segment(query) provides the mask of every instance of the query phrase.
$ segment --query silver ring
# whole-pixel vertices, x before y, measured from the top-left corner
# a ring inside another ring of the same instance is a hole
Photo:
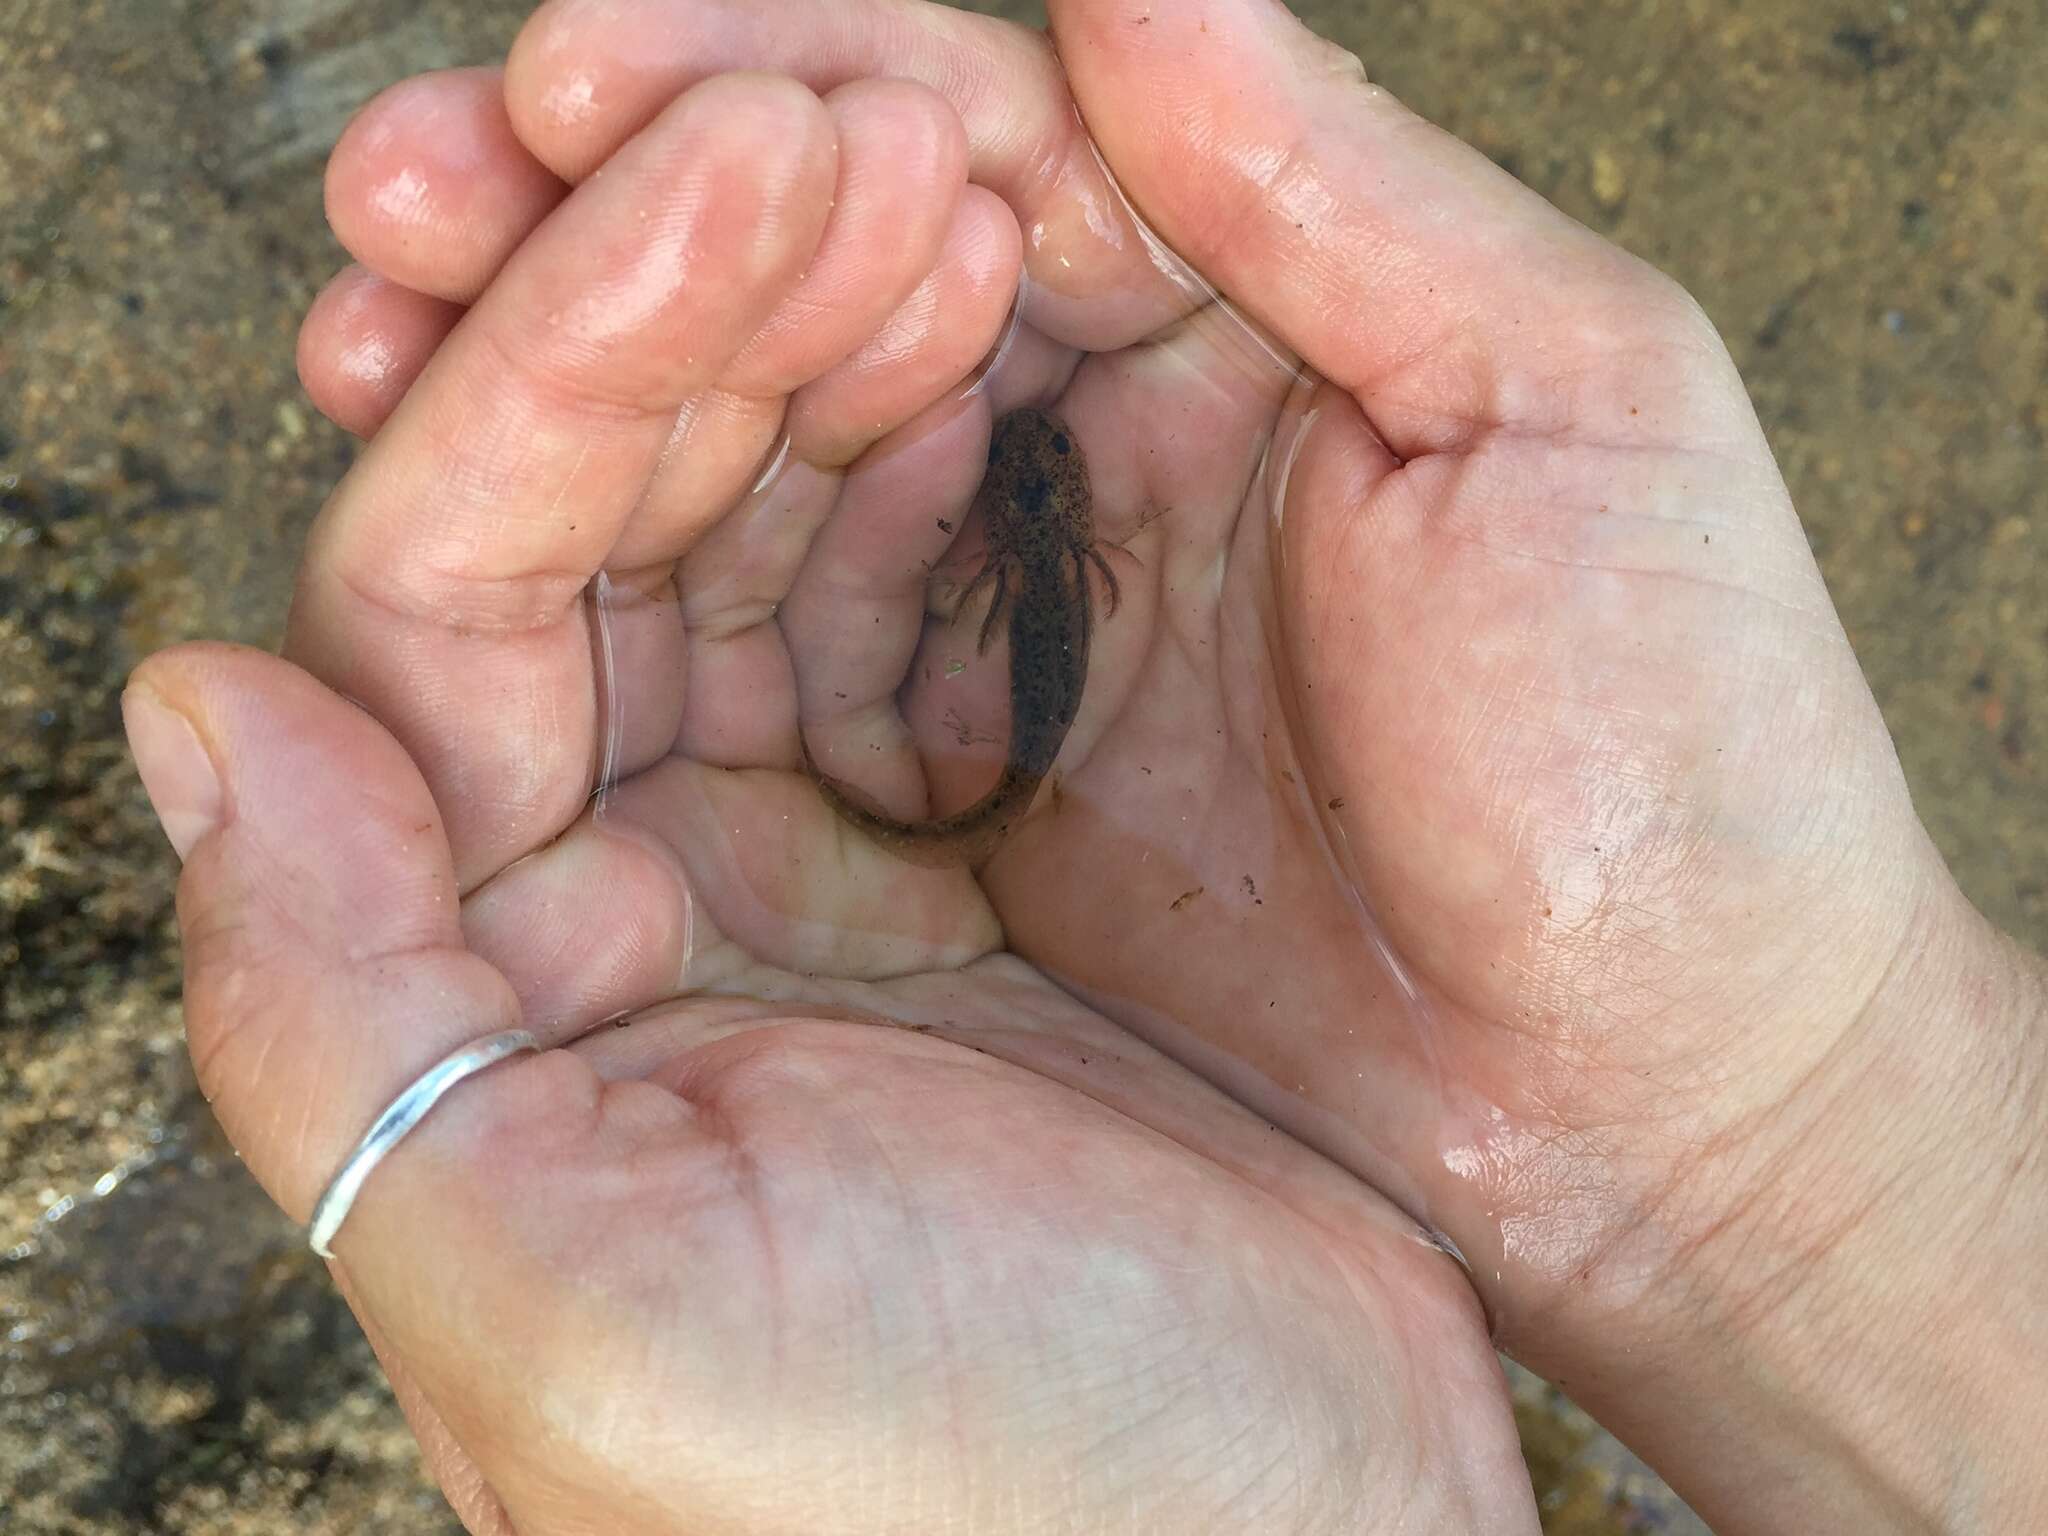
[[[536,1036],[521,1029],[496,1033],[459,1048],[425,1071],[391,1103],[364,1135],[318,1199],[308,1234],[312,1250],[325,1260],[334,1257],[330,1246],[374,1168],[419,1124],[444,1095],[459,1082],[516,1053],[540,1049]]]

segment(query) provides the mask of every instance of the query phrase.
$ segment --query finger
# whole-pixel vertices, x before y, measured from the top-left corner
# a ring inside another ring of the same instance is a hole
[[[861,792],[890,814],[911,821],[930,814],[926,769],[896,702],[925,629],[927,588],[933,571],[952,547],[987,464],[990,418],[984,401],[943,403],[893,439],[878,445],[846,479],[832,516],[819,531],[777,615],[794,667],[800,728],[819,770]],[[746,707],[740,695],[718,696],[699,694],[698,710],[731,712]]]
[[[620,815],[587,816],[545,848],[511,866],[464,900],[463,929],[471,948],[501,971],[516,992],[529,1027],[547,1041],[566,1041],[597,1021],[617,1018],[675,994],[688,976],[693,955],[714,942],[708,926],[700,933],[687,868],[679,853]]]
[[[570,823],[586,798],[596,754],[595,683],[581,594],[646,490],[683,402],[703,394],[795,284],[819,242],[837,169],[832,124],[819,100],[788,80],[731,76],[699,86],[676,102],[530,237],[440,351],[321,514],[294,605],[287,652],[384,719],[415,759],[447,815],[458,871],[466,886],[527,852]]]
[[[859,350],[797,393],[790,406],[788,425],[793,451],[809,463],[831,465],[846,463],[964,381],[995,346],[1016,301],[1023,240],[1009,208],[988,192],[971,187],[961,202],[937,265]]]
[[[1702,365],[1717,347],[1692,303],[1670,282],[1560,213],[1467,145],[1426,123],[1366,79],[1357,60],[1318,39],[1272,0],[1226,0],[1199,6],[1159,6],[1155,0],[1051,0],[1053,31],[1085,120],[1139,210],[1171,245],[1364,405],[1375,426],[1405,459],[1456,446],[1498,424],[1543,431],[1586,418],[1618,437],[1648,429],[1649,402],[1603,395],[1601,357],[1661,345],[1670,357],[1669,390],[1711,414],[1687,420],[1687,431],[1730,427],[1718,370]]]
[[[681,703],[676,749],[691,759],[718,767],[797,767],[795,681],[776,618],[815,535],[835,506],[844,475],[792,459],[712,529],[678,569],[679,619],[686,641],[690,686]]]
[[[504,107],[501,70],[461,69],[419,75],[379,94],[350,121],[329,160],[325,183],[326,215],[339,241],[356,260],[382,276],[417,292],[466,303],[477,297],[516,247],[566,195],[566,186],[529,153],[514,134]]]
[[[839,137],[839,175],[831,216],[811,267],[734,364],[725,386],[753,394],[786,394],[838,362],[862,342],[900,305],[939,259],[966,181],[966,143],[958,117],[941,96],[907,80],[868,80],[844,85],[825,98]]]
[[[298,375],[317,409],[342,429],[366,440],[381,428],[464,313],[458,305],[400,286],[360,266],[351,266],[330,281],[312,303],[298,333]]]
[[[783,430],[787,395],[869,342],[947,253],[963,191],[965,153],[957,118],[947,103],[925,88],[901,81],[868,81],[841,88],[826,102],[839,136],[838,178],[829,218],[811,265],[720,379],[717,388],[686,404],[653,482],[607,563],[634,568],[675,560],[743,498]]]
[[[502,978],[463,948],[448,850],[435,804],[402,749],[378,724],[290,664],[254,651],[197,644],[160,654],[138,668],[124,697],[124,719],[145,785],[185,863],[177,904],[184,947],[187,1034],[200,1085],[238,1151],[279,1205],[301,1221],[357,1137],[408,1078],[462,1043],[518,1024],[517,1004]],[[373,1204],[383,1189],[382,1172],[363,1198]],[[468,1091],[447,1106],[460,1117]]]
[[[495,963],[519,995],[531,1027],[550,1040],[572,1040],[591,1024],[633,1016],[667,998],[743,986],[753,992],[765,974],[881,978],[952,969],[1000,948],[1002,931],[965,870],[914,870],[862,838],[849,836],[812,785],[794,773],[731,772],[671,758],[611,792],[600,814],[586,817],[544,849],[504,871],[464,901],[464,930],[475,950]]]
[[[971,179],[1009,203],[1020,226],[1031,233],[1024,255],[1032,279],[1027,316],[1037,328],[1072,344],[1103,348],[1127,344],[1186,312],[1197,301],[1153,265],[1077,121],[1061,72],[1042,34],[953,9],[880,0],[709,0],[684,6],[667,0],[549,0],[524,27],[507,63],[506,104],[516,129],[532,153],[566,180],[581,180],[678,92],[722,70],[763,69],[791,75],[822,93],[861,77],[917,80],[947,98],[965,126]]]

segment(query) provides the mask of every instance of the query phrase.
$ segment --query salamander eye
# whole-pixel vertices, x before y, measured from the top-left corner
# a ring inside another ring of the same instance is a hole
[[[1051,446],[1056,453],[1062,456],[1068,455],[1072,449],[1071,441],[1065,433],[1055,432],[1051,438]]]

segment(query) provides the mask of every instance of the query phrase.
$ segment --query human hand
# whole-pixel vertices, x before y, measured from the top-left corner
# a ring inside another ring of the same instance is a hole
[[[1235,660],[1147,672],[1122,691],[1107,656],[1089,685],[1103,712],[1077,729],[1064,787],[1088,834],[1063,841],[1057,818],[1019,838],[987,877],[1011,947],[1453,1233],[1512,1350],[1570,1386],[1726,1528],[1938,1509],[2033,1434],[2014,1278],[2042,1224],[2038,1105],[2040,974],[1974,918],[1930,850],[1736,374],[1697,308],[1664,279],[1560,217],[1466,148],[1416,121],[1270,5],[1054,4],[1051,10],[1080,113],[1138,206],[1182,254],[1325,375],[1266,566],[1256,495],[1211,538],[1232,555],[1213,601],[1120,618],[1121,644],[1235,638]],[[975,178],[1001,191],[1023,225],[1044,330],[1144,290],[1149,268],[1081,147],[1061,76],[1020,64],[1013,34],[967,18],[888,7],[642,4],[552,6],[530,27],[512,64],[510,100],[526,144],[564,175],[582,175],[671,92],[711,69],[753,64],[824,83],[852,71],[916,75],[949,92],[967,122]],[[1348,904],[1354,884],[1424,1001],[1398,1004]],[[1940,1316],[1938,1362],[1882,1327],[1895,1315]],[[1933,1381],[1958,1438],[1936,1444],[1916,1432]],[[1236,892],[1251,873],[1262,904],[1179,906],[1186,892]],[[1185,774],[1167,793],[1127,793],[1131,764]],[[2021,1476],[1976,1504],[2041,1494]],[[1198,519],[1173,518],[1147,531],[1193,536]]]
[[[1856,1289],[1894,1229],[1844,1220],[1919,1141],[1885,1133],[1883,1076],[1964,975],[2009,978],[1919,838],[1880,731],[1726,357],[1683,297],[1369,91],[1259,7],[1206,8],[1200,17],[1056,7],[1064,58],[1093,131],[1139,205],[1202,269],[1343,387],[1323,391],[1290,484],[1277,563],[1265,571],[1255,498],[1131,530],[1194,557],[1229,550],[1224,593],[1208,603],[1126,610],[1104,628],[1089,708],[1070,746],[1062,814],[1021,830],[986,882],[1012,948],[1403,1197],[1458,1238],[1517,1351],[1568,1382],[1671,1471],[1693,1442],[1691,1407],[1605,1360],[1619,1338],[1691,1386],[1679,1359],[1771,1295],[1768,1244],[1803,1249],[1805,1294],[1745,1342],[1754,1354],[1810,1375],[1814,1314],[1923,1294],[1927,1275],[1894,1272],[1874,1296]],[[580,7],[558,6],[532,30],[512,82],[526,143],[578,178],[690,79],[736,62],[790,70],[822,86],[830,72],[926,73],[961,93],[976,178],[997,187],[1027,229],[1033,276],[1090,319],[1148,291],[1127,250],[1093,238],[1086,215],[1107,205],[1064,121],[1058,76],[1036,70],[1037,95],[967,98],[999,33],[957,17],[904,26],[868,9],[642,9],[591,30]],[[1997,1188],[1972,1188],[1970,1148],[1950,1147],[1890,1221],[1948,1231],[1979,1218]],[[1957,1042],[1918,1101],[1979,1103],[2013,1044],[1991,1027]],[[405,681],[314,663],[395,723],[460,818],[462,782],[438,776],[436,733],[409,728]],[[1351,875],[1421,991],[1423,1010],[1360,1003],[1393,995],[1346,902]],[[1765,1478],[1707,1445],[1694,1499],[1735,1508]],[[433,333],[445,313],[403,295],[362,323],[370,334]],[[1236,624],[1235,658],[1165,677],[1161,656]],[[1203,796],[1199,818],[1127,778],[1163,760]],[[1226,470],[1193,483],[1246,483],[1252,435],[1208,436]],[[1856,1181],[1817,1183],[1813,1145],[1846,1148]],[[1261,905],[1174,904],[1190,891],[1235,891],[1249,874]],[[1141,719],[1117,700],[1169,703],[1203,732]],[[1132,550],[1164,593],[1176,561],[1156,545]],[[427,349],[398,347],[381,389],[399,390]],[[835,918],[873,910],[871,865]],[[1247,969],[1246,955],[1288,957],[1281,974]],[[1300,734],[1260,732],[1298,711]],[[1298,756],[1313,793],[1286,784]]]
[[[661,708],[661,678],[682,676],[708,748],[635,764],[601,818],[578,815],[596,762],[591,658],[575,565],[645,541],[693,559],[685,599],[749,569],[661,480],[665,438],[686,403],[739,398],[735,376],[787,378],[760,414],[830,422],[833,329],[850,351],[925,277],[974,292],[977,253],[1015,256],[987,199],[961,193],[959,131],[942,101],[905,84],[853,85],[821,102],[790,82],[738,76],[686,91],[545,222],[478,272],[472,226],[408,252],[480,298],[452,336],[436,300],[351,278],[330,302],[440,344],[393,414],[357,418],[374,439],[323,515],[303,576],[290,649],[380,718],[284,662],[218,647],[181,648],[145,665],[128,698],[139,763],[187,866],[180,893],[193,1053],[209,1097],[251,1167],[288,1209],[303,1215],[360,1128],[413,1072],[454,1044],[521,1023],[563,1048],[468,1081],[383,1165],[337,1241],[342,1278],[450,1495],[474,1530],[920,1530],[965,1523],[1117,1530],[1534,1529],[1534,1520],[1483,1318],[1455,1266],[1385,1202],[1010,958],[964,873],[901,872],[854,843],[786,762],[728,763],[775,701],[717,663],[717,624],[664,673],[662,604],[622,605],[611,633],[630,704]],[[492,92],[463,75],[427,81],[384,109],[432,118],[441,150],[490,139]],[[547,183],[510,155],[467,184],[496,213]],[[739,402],[692,452],[735,463],[754,420]],[[315,323],[308,353],[333,382],[350,352],[322,346]],[[859,397],[933,364],[918,351]],[[663,558],[617,561],[622,586]],[[628,761],[649,716],[626,711]]]

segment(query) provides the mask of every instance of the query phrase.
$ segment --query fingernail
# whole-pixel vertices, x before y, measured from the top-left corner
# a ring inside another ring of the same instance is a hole
[[[142,782],[165,833],[182,861],[194,846],[221,823],[223,811],[223,792],[210,757],[193,725],[142,685],[132,685],[122,696],[122,710],[127,736]]]

